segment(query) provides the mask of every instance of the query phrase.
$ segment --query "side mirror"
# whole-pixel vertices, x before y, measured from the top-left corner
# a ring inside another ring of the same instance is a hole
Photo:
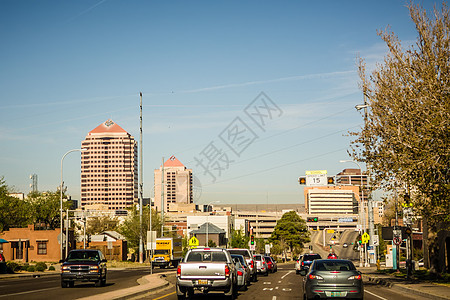
[[[107,260],[106,259],[102,259],[101,262],[105,262],[106,264]]]
[[[307,274],[307,270],[304,269],[300,271],[300,275],[303,276],[305,276]]]

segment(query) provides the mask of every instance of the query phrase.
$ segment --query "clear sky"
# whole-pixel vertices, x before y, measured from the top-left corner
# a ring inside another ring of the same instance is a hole
[[[376,31],[389,25],[406,45],[414,43],[417,35],[404,0],[366,1],[124,1],[112,0],[90,1],[8,1],[0,0],[0,174],[17,192],[29,193],[31,183],[30,174],[37,174],[39,191],[56,190],[60,183],[60,165],[62,156],[69,150],[79,148],[87,133],[110,118],[139,140],[139,92],[143,92],[144,197],[153,196],[153,171],[160,166],[162,159],[175,155],[196,176],[196,203],[303,203],[303,192],[296,179],[308,170],[326,170],[332,176],[345,168],[356,168],[355,164],[338,162],[349,157],[347,153],[351,139],[346,135],[348,131],[358,131],[363,122],[362,115],[353,108],[364,101],[359,89],[356,62],[358,55],[366,59],[369,66],[381,61],[387,50]],[[80,199],[80,153],[68,154],[64,161],[64,181],[72,198]],[[260,110],[269,117],[253,119],[247,113],[261,102],[261,91],[271,110]],[[219,152],[215,166],[221,166],[222,170],[207,173],[198,161]],[[420,1],[429,12],[435,1]],[[233,130],[244,131],[244,136],[232,136]]]

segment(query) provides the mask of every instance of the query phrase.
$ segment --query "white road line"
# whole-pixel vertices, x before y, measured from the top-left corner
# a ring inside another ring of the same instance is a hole
[[[281,279],[283,279],[288,275],[293,272],[292,270],[290,271],[281,277]]]
[[[33,293],[38,292],[46,291],[54,289],[58,289],[61,287],[52,287],[54,288],[49,288],[37,290],[33,290],[29,291],[16,293],[12,294],[0,295],[0,298],[5,297],[20,295]]]
[[[276,300],[276,296],[273,296],[272,300]]]
[[[364,290],[365,292],[378,298],[384,300],[389,300],[387,299],[382,297],[366,290]]]

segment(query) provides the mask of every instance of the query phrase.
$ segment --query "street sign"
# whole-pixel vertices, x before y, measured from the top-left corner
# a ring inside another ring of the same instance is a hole
[[[270,254],[270,248],[271,248],[270,244],[265,244],[265,252],[266,254]]]
[[[309,186],[325,186],[328,184],[327,181],[327,171],[325,170],[316,170],[314,171],[306,171],[306,185]]]
[[[199,241],[194,235],[189,241],[189,247],[192,248],[197,248],[199,245]]]
[[[397,236],[396,235],[393,239],[393,243],[396,245],[400,245],[402,242],[401,238]]]
[[[373,235],[372,242],[373,240],[373,245],[375,246],[379,246],[379,235]]]
[[[398,237],[401,241],[402,239],[402,233],[401,229],[394,229],[393,232],[393,238]]]
[[[362,239],[361,239],[363,244],[367,244],[370,239],[370,237],[368,233],[366,232],[362,235]]]

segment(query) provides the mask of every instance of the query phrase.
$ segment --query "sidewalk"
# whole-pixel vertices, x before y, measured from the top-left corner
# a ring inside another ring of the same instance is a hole
[[[404,278],[383,274],[377,272],[376,267],[364,267],[362,268],[358,268],[363,274],[364,278],[368,281],[387,286],[387,287],[399,290],[404,293],[408,293],[417,295],[431,299],[450,299],[450,287],[436,283],[421,281],[408,280]]]

